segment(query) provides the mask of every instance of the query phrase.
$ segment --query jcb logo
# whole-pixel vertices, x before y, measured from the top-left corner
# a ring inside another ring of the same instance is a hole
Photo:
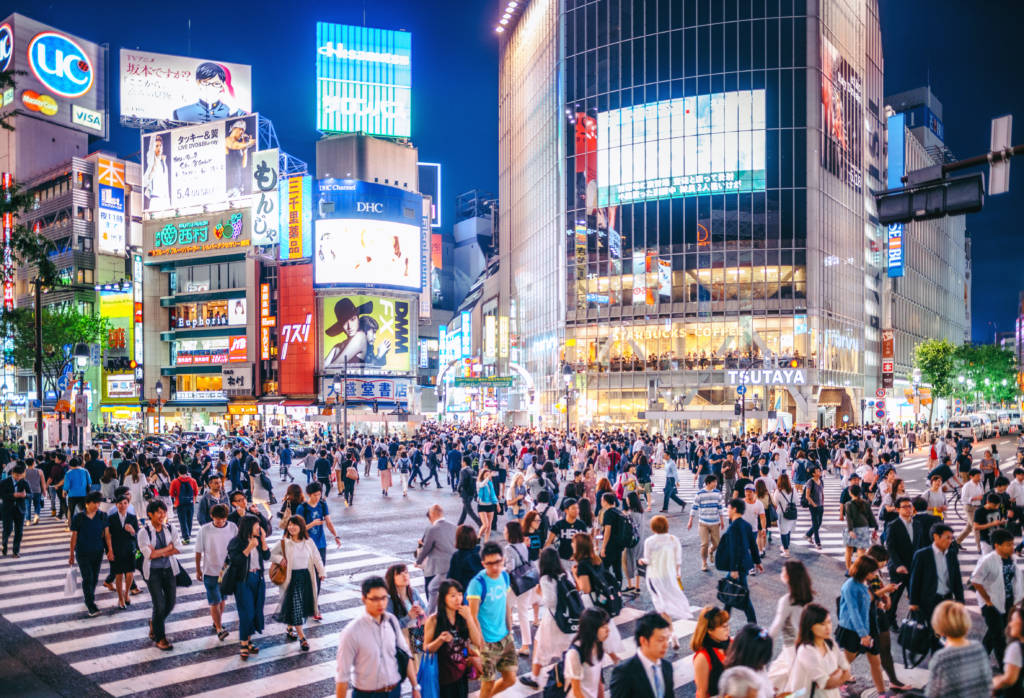
[[[9,67],[14,50],[14,38],[12,29],[10,25],[6,23],[0,26],[0,71],[6,71]]]

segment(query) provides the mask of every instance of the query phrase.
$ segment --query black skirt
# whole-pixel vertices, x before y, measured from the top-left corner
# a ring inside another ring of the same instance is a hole
[[[134,564],[135,556],[134,549],[129,553],[115,553],[115,559],[110,562],[110,572],[116,575],[121,574],[127,574],[136,572]]]
[[[306,619],[314,614],[314,604],[312,580],[308,570],[292,570],[290,583],[285,593],[284,602],[280,611],[275,615],[275,620],[286,625],[299,626],[303,625]]]

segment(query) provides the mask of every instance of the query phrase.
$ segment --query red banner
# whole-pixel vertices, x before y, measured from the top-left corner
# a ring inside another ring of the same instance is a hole
[[[313,291],[312,263],[279,267],[279,288],[278,331],[280,391],[282,395],[313,395],[316,391],[314,380],[316,365],[316,320],[315,297]]]

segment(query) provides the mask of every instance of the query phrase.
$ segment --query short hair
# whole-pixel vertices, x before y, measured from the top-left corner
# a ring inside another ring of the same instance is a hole
[[[649,640],[656,630],[671,627],[669,621],[659,614],[654,612],[649,612],[640,617],[636,623],[634,633],[634,640],[639,647],[641,638]]]
[[[930,532],[930,537],[941,536],[948,532],[949,533],[953,533],[953,530],[950,526],[943,523],[937,523],[932,525]]]
[[[915,512],[924,512],[928,507],[927,502],[922,496],[918,495],[912,499],[912,503],[915,510]]]
[[[705,479],[704,483],[706,486],[709,482],[715,485],[718,481],[718,477],[713,474],[709,474]]]
[[[751,690],[758,691],[762,685],[757,673],[752,669],[746,666],[736,665],[725,670],[720,676],[718,685],[720,695],[735,698],[745,697],[749,695]]]
[[[868,576],[879,569],[879,563],[873,558],[867,555],[861,555],[854,563],[850,571],[851,576],[857,583],[863,583]]]
[[[16,475],[21,475],[25,473],[27,469],[25,464],[18,462],[12,469],[12,473]]]
[[[219,519],[223,519],[227,518],[229,513],[227,505],[219,503],[210,508],[209,513],[212,518]]]
[[[455,537],[455,547],[459,550],[470,550],[476,546],[478,542],[478,538],[475,529],[468,525],[461,525],[457,527]]]
[[[215,479],[222,479],[223,476],[218,472],[214,471],[207,475],[207,482],[208,482]]]
[[[740,498],[733,498],[729,503],[729,507],[735,510],[738,514],[742,515],[745,513],[746,505],[744,500]]]
[[[1007,487],[1009,484],[1009,479],[1004,476],[1000,476],[995,479],[993,487],[996,488],[1003,487]]]
[[[361,582],[361,594],[364,598],[368,596],[371,591],[378,588],[381,588],[387,591],[387,585],[383,577],[377,576],[370,576]]]
[[[910,498],[906,496],[901,496],[896,501],[896,506],[899,507],[906,503],[910,503],[913,507],[913,504]]]
[[[971,619],[963,604],[951,600],[947,600],[940,603],[934,610],[931,617],[932,627],[936,634],[944,637],[956,639],[963,638],[969,633],[971,626]]]
[[[504,557],[502,548],[498,543],[492,542],[487,542],[482,547],[480,555],[482,561],[486,558],[493,555],[497,555]]]
[[[998,493],[990,492],[986,496],[986,504],[990,504],[999,505],[1002,500]]]
[[[322,485],[318,482],[312,482],[306,485],[306,494],[311,495],[318,492],[322,492]]]
[[[505,528],[506,539],[510,544],[523,543],[524,537],[521,523],[515,520],[507,522]]]
[[[1014,541],[1014,535],[1004,528],[995,528],[990,535],[991,542],[993,547],[1004,543],[1008,541]]]
[[[188,468],[184,465],[179,465],[177,469],[178,474],[180,475],[184,475],[188,474]]]
[[[231,492],[229,496],[229,502],[233,502],[239,497],[247,501],[247,498],[245,492],[241,490],[236,490]]]
[[[93,491],[88,493],[85,497],[85,503],[95,503],[102,502],[103,498],[102,494],[98,491]]]
[[[613,507],[617,505],[617,499],[613,492],[604,492],[601,497],[602,503],[607,504]]]
[[[669,529],[669,525],[666,516],[657,515],[652,518],[650,522],[650,527],[653,532],[659,534],[667,533]]]
[[[848,488],[849,495],[852,497],[858,497],[862,496],[862,488],[858,485],[850,485]]]
[[[149,515],[153,514],[161,510],[166,511],[167,507],[163,501],[159,499],[152,499],[149,503],[146,508],[146,514]]]

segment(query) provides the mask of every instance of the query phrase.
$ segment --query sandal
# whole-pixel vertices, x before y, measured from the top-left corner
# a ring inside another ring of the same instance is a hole
[[[224,640],[228,637],[229,633],[226,629],[222,629],[217,632],[217,636],[220,641]]]
[[[259,649],[250,641],[248,644],[248,649],[249,653],[254,655],[259,653]]]
[[[249,650],[247,646],[243,645],[240,648],[240,656],[243,661],[247,661],[249,654]]]
[[[306,638],[302,638],[300,642],[300,649],[303,651],[309,651],[310,647],[310,646]]]
[[[159,649],[163,651],[169,651],[173,649],[173,645],[165,639],[161,639],[163,640],[158,641],[155,646]]]
[[[286,629],[286,637],[288,641],[293,641],[298,639],[297,635],[293,629]]]

